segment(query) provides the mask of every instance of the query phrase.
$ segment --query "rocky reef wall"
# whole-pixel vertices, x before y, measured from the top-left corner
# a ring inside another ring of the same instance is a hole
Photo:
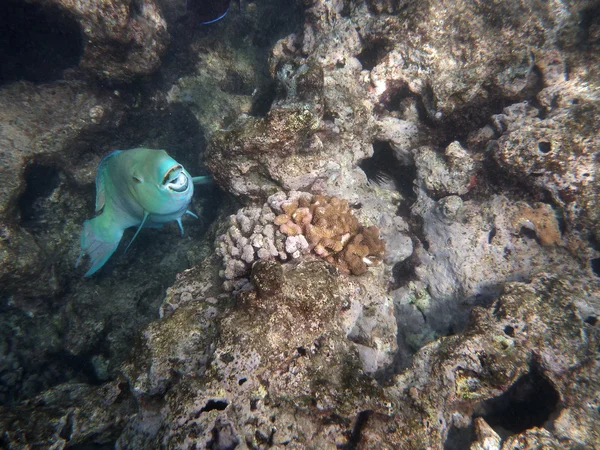
[[[0,88],[1,195],[0,204],[1,333],[4,338],[0,368],[0,442],[8,448],[101,446],[120,449],[193,448],[442,448],[446,449],[599,448],[600,442],[599,323],[600,308],[599,215],[600,2],[589,0],[567,3],[530,0],[479,1],[307,0],[284,5],[269,0],[234,4],[225,19],[203,28],[187,15],[184,2],[115,0],[105,4],[66,2],[29,3],[83,37],[76,58],[48,72],[63,74],[59,81],[20,79],[12,73]],[[166,148],[193,173],[211,173],[216,183],[194,201],[202,220],[188,226],[183,241],[174,229],[145,230],[132,253],[109,264],[99,276],[86,281],[74,269],[81,223],[92,212],[94,167],[110,149],[143,146]]]

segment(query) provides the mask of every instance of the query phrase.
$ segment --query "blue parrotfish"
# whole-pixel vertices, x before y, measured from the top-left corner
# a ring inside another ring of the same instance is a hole
[[[137,231],[128,245],[125,253],[142,228],[147,227],[159,228],[167,222],[176,221],[183,235],[182,217],[187,214],[197,218],[195,214],[188,209],[194,190],[194,184],[203,184],[211,182],[210,176],[191,177],[184,167],[172,158],[163,150],[137,148],[123,151],[117,150],[105,157],[98,166],[96,177],[96,217],[84,222],[81,240],[81,251],[76,266],[87,253],[91,262],[91,266],[84,276],[89,277],[99,270],[116,250],[121,240],[124,230],[130,227],[137,227]]]

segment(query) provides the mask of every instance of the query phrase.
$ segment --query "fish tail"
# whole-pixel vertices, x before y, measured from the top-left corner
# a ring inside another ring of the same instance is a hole
[[[75,266],[77,267],[84,255],[88,255],[92,264],[84,276],[89,277],[99,270],[116,250],[123,234],[123,229],[116,228],[107,224],[103,214],[84,222],[81,238],[81,251]]]

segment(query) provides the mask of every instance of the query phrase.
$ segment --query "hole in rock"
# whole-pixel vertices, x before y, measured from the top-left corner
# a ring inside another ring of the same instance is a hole
[[[382,106],[389,111],[395,111],[402,112],[404,103],[408,101],[415,101],[417,96],[414,95],[410,90],[407,83],[395,80],[389,80],[387,89],[381,94],[379,101]]]
[[[515,333],[515,330],[513,326],[507,325],[504,329],[504,333],[509,336],[512,337],[514,337]]]
[[[247,382],[247,378],[244,377],[244,378],[239,379],[238,381],[238,385],[242,386],[243,384]]]
[[[546,141],[541,141],[539,142],[538,143],[538,147],[539,151],[545,154],[549,153],[552,149],[551,143]]]
[[[65,69],[78,66],[83,50],[83,43],[81,31],[79,25],[59,8],[52,6],[42,7],[41,5],[28,3],[21,0],[4,0],[0,17],[0,62],[0,84],[20,80],[36,82],[46,82],[61,79]]]
[[[594,275],[600,276],[600,258],[595,258],[590,260],[590,263],[592,271],[596,274]]]
[[[277,86],[275,82],[272,82],[257,89],[256,93],[253,97],[252,104],[249,115],[257,117],[264,117],[270,111],[271,107],[277,96]]]
[[[584,322],[593,326],[595,326],[598,322],[598,318],[594,316],[588,316],[584,321]]]
[[[58,186],[60,182],[60,173],[56,168],[34,163],[26,168],[24,176],[26,184],[26,189],[19,199],[19,208],[21,215],[22,225],[26,227],[36,220],[38,213],[38,200],[49,197]]]
[[[365,44],[363,49],[356,57],[361,64],[364,70],[372,70],[387,53],[388,51],[388,43],[384,40],[374,40]]]
[[[373,156],[361,162],[359,166],[365,173],[369,181],[383,185],[392,182],[394,186],[411,205],[416,198],[414,191],[414,181],[416,177],[416,167],[413,165],[405,164],[399,160],[403,155],[396,155],[394,150],[389,142],[381,141],[375,141],[373,144]]]
[[[493,239],[496,235],[497,234],[497,230],[496,227],[492,227],[488,235],[488,243],[492,244]]]
[[[212,399],[207,402],[207,404],[200,410],[200,414],[204,412],[209,412],[215,410],[217,410],[222,411],[226,409],[228,405],[228,402],[224,400],[216,400]]]
[[[537,239],[537,235],[535,231],[531,229],[524,226],[520,228],[520,235],[528,239],[531,239],[535,240]]]
[[[367,411],[363,411],[358,414],[352,431],[347,445],[345,448],[348,450],[352,450],[360,448],[360,443],[362,431],[366,425],[368,420],[372,413],[372,411],[368,410]]]
[[[481,415],[488,424],[497,432],[505,436],[507,431],[511,433],[519,433],[534,427],[542,427],[556,408],[560,398],[557,391],[547,378],[541,374],[535,362],[531,367],[530,372],[520,377],[506,392],[499,396],[485,401],[481,406],[483,411]]]
[[[300,356],[306,356],[307,354],[307,352],[305,348],[301,346],[299,347],[297,347],[297,351]]]

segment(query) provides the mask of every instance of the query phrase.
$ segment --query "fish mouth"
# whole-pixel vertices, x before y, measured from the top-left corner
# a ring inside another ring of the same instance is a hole
[[[165,175],[163,178],[163,186],[172,191],[180,193],[184,192],[188,189],[189,183],[189,178],[183,170],[183,167],[180,165],[176,165],[171,168]]]

